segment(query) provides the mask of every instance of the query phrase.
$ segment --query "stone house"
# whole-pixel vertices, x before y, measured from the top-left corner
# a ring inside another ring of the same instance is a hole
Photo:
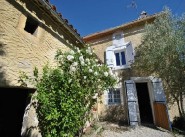
[[[115,74],[120,81],[114,89],[110,89],[104,92],[99,101],[103,103],[97,103],[97,111],[100,118],[111,121],[116,121],[122,123],[127,123],[132,126],[143,124],[153,124],[170,130],[171,128],[169,119],[168,110],[166,106],[166,101],[161,80],[160,78],[156,78],[151,76],[145,77],[138,76],[131,73],[131,65],[134,61],[135,55],[134,48],[141,44],[141,39],[144,32],[144,27],[146,23],[152,23],[159,14],[156,14],[148,16],[146,12],[142,12],[140,17],[136,20],[119,26],[88,35],[83,38],[85,42],[89,44],[102,62],[106,63],[111,70],[111,73]]]
[[[0,135],[6,137],[4,136],[13,137],[20,137],[23,118],[25,108],[30,101],[29,94],[35,92],[35,88],[28,84],[28,88],[21,87],[18,82],[20,74],[19,72],[22,71],[26,72],[28,75],[33,76],[33,67],[38,67],[39,71],[48,61],[51,65],[55,63],[54,58],[57,49],[62,49],[62,51],[66,51],[74,49],[74,45],[79,47],[79,48],[83,47],[84,43],[77,31],[72,25],[68,23],[68,20],[64,19],[60,13],[57,13],[55,6],[50,4],[48,0],[0,0],[0,57],[0,104],[1,108],[0,119]],[[34,116],[29,118],[34,122]],[[30,113],[32,113],[33,109]],[[29,125],[27,125],[30,129]]]

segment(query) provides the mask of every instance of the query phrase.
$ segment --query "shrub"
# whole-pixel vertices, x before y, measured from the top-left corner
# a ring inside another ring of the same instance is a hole
[[[183,117],[184,116],[180,117],[175,117],[173,121],[172,127],[175,128],[179,129],[180,130],[185,131],[185,116]],[[184,133],[185,133],[185,132],[184,131]]]
[[[102,94],[104,90],[114,85],[116,81],[109,71],[108,67],[105,65],[99,65],[94,53],[92,51],[90,47],[80,50],[77,48],[73,51],[62,53],[62,51],[58,50],[55,58],[57,62],[57,67],[52,68],[47,65],[43,68],[42,76],[40,78],[36,68],[34,71],[35,78],[29,78],[29,82],[31,80],[35,82],[35,85],[37,89],[37,93],[36,98],[38,101],[37,109],[37,113],[39,121],[39,127],[41,131],[42,136],[47,137],[71,137],[75,135],[79,130],[83,128],[85,122],[87,121],[89,112],[96,101],[96,99],[94,99]],[[25,75],[21,78],[27,78]]]

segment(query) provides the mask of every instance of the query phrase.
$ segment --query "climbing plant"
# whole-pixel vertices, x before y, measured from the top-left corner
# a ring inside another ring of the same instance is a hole
[[[105,90],[110,87],[113,87],[116,82],[115,78],[111,75],[107,66],[103,64],[101,66],[98,62],[95,55],[89,46],[88,48],[80,49],[76,48],[73,52],[73,49],[69,52],[64,52],[64,53],[60,50],[58,50],[55,58],[57,63],[56,67],[49,67],[47,64],[43,69],[42,75],[39,77],[38,71],[36,68],[34,71],[34,78],[30,78],[22,75],[23,81],[30,81],[34,82],[37,90],[36,98],[38,102],[37,107],[37,113],[39,121],[39,127],[41,131],[42,136],[47,137],[70,137],[74,136],[79,130],[83,128],[84,124],[88,119],[88,115],[93,106],[96,102],[96,98],[100,96],[103,92]]]

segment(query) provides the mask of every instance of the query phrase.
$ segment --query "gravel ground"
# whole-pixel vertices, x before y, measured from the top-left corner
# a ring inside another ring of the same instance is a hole
[[[158,129],[155,129],[141,126],[139,127],[138,127],[134,129],[130,129],[127,131],[122,132],[121,130],[120,132],[109,130],[104,130],[101,134],[102,137],[173,137],[175,136],[171,133],[170,132]]]
[[[103,122],[104,123],[100,122],[102,123],[98,123],[98,125],[96,125],[96,130],[92,132],[93,127],[91,130],[91,134],[85,135],[82,137],[185,137],[182,135],[175,135],[171,132],[167,130],[161,129],[163,128],[153,127],[139,126],[135,128],[134,129],[127,126],[119,126],[116,124],[109,123]]]

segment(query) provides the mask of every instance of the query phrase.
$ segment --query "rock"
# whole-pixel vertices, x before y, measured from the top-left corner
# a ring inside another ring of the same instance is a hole
[[[31,103],[26,107],[25,112],[23,117],[23,121],[22,125],[21,134],[22,137],[42,137],[40,132],[39,131],[38,123],[39,123],[36,112],[36,106],[37,102],[35,100],[31,100]]]

